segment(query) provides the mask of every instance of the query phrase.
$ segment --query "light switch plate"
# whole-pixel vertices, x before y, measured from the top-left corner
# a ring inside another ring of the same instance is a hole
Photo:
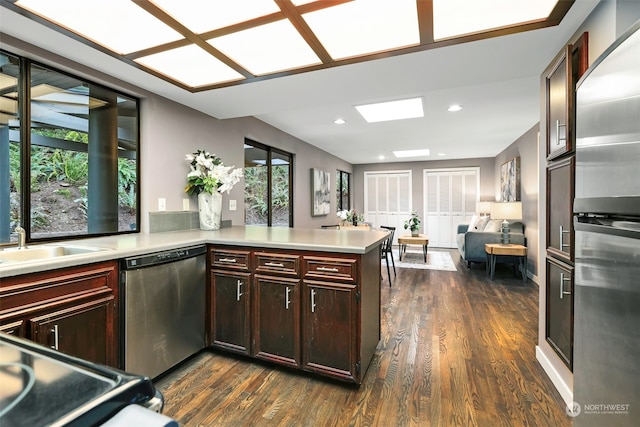
[[[237,208],[236,200],[229,200],[229,210],[231,211],[235,211]]]
[[[166,199],[164,198],[159,198],[158,201],[158,211],[166,211]]]
[[[182,202],[183,207],[183,211],[189,211],[190,207],[189,200],[188,198],[185,198],[182,200],[183,204]]]

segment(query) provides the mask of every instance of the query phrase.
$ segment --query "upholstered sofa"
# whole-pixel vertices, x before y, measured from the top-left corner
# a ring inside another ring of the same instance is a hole
[[[458,249],[461,257],[467,263],[467,267],[470,268],[472,262],[486,262],[485,243],[500,243],[502,235],[500,231],[495,231],[497,222],[502,222],[499,220],[493,220],[493,223],[486,224],[482,224],[470,231],[469,224],[462,224],[458,225],[456,240]],[[521,222],[510,222],[510,242],[516,244],[521,244],[526,246],[526,239],[524,235],[524,224]],[[485,227],[491,231],[484,231]]]

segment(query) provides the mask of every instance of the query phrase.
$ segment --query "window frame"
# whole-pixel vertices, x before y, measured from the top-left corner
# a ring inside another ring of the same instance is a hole
[[[338,169],[337,168],[336,191],[336,195],[338,196],[336,202],[336,211],[349,210],[351,209],[351,173]],[[343,206],[342,188],[342,184],[345,178],[346,175],[347,187],[348,191],[346,196],[347,203],[347,207]]]

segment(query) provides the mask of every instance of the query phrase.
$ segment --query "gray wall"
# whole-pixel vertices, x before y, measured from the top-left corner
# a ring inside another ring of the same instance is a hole
[[[538,168],[538,146],[539,124],[536,124],[508,147],[496,156],[494,168],[495,180],[494,190],[497,196],[500,192],[500,169],[502,164],[515,157],[520,157],[520,185],[523,214],[523,222],[525,226],[525,235],[527,239],[528,255],[528,270],[534,277],[534,281],[539,282],[536,276],[538,261],[539,234],[538,215],[539,183]]]
[[[354,207],[359,212],[363,212],[364,208],[364,172],[377,171],[412,170],[412,201],[413,209],[417,211],[420,217],[424,219],[424,211],[423,170],[428,169],[455,168],[466,167],[480,167],[480,200],[495,200],[495,171],[493,158],[478,158],[476,159],[440,160],[413,162],[396,162],[353,165],[353,176],[354,186],[352,194],[354,195]]]

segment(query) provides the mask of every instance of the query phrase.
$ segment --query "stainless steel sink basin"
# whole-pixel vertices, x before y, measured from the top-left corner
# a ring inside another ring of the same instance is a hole
[[[48,259],[65,256],[92,253],[106,250],[108,249],[103,248],[69,245],[42,245],[40,246],[34,246],[21,249],[11,248],[0,251],[0,263],[11,262],[23,262],[28,261]]]

